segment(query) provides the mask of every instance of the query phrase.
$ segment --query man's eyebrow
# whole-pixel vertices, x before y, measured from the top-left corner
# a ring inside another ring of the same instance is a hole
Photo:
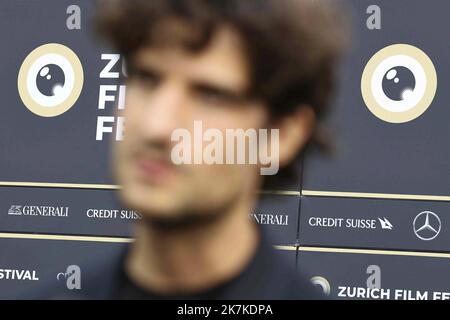
[[[202,77],[193,77],[188,80],[190,84],[189,87],[194,91],[214,94],[222,97],[231,101],[238,102],[244,101],[249,98],[249,93],[247,89],[240,90],[229,85],[220,83],[216,81],[205,79]],[[164,71],[159,70],[158,66],[155,66],[151,64],[137,61],[128,63],[128,74],[135,74],[160,78],[164,78]]]

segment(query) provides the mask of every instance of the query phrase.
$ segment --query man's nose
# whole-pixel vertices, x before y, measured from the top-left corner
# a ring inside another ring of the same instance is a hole
[[[141,124],[141,129],[149,139],[159,140],[169,142],[173,131],[178,128],[182,127],[186,117],[186,96],[185,91],[181,85],[174,83],[166,83],[168,84],[161,85],[152,95],[145,104],[144,112],[140,120]]]

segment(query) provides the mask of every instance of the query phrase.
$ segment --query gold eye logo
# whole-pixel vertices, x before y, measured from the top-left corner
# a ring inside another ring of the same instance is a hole
[[[368,62],[363,72],[361,82],[361,90],[363,99],[367,107],[375,116],[384,121],[391,123],[403,123],[416,119],[426,111],[433,101],[437,87],[437,77],[435,68],[430,58],[421,50],[416,47],[405,44],[396,44],[384,48],[377,52]]]
[[[22,101],[27,108],[35,114],[44,117],[54,117],[62,114],[70,109],[76,102],[81,92],[83,85],[84,77],[82,65],[78,57],[72,50],[65,46],[60,44],[51,43],[43,45],[33,50],[25,59],[21,66],[18,77],[18,90]]]

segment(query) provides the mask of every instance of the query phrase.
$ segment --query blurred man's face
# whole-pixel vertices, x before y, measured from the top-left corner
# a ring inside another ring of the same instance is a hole
[[[248,65],[244,55],[240,38],[231,29],[223,28],[214,35],[209,46],[204,50],[194,54],[175,48],[141,48],[129,62],[125,115],[125,133],[124,140],[116,144],[114,150],[114,167],[118,183],[123,186],[121,197],[127,206],[139,211],[146,217],[169,220],[178,220],[193,216],[203,216],[224,210],[234,204],[243,194],[250,195],[260,184],[259,166],[254,165],[219,164],[209,165],[205,164],[175,165],[171,160],[171,152],[176,142],[171,141],[172,132],[179,128],[186,128],[194,139],[194,121],[202,121],[204,131],[210,128],[216,128],[225,134],[225,129],[243,129],[267,127],[268,109],[263,103],[248,100],[245,95],[249,82]]]

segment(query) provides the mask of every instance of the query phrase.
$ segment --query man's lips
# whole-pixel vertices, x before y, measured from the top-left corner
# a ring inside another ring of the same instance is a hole
[[[135,159],[135,163],[136,167],[139,177],[148,182],[163,182],[170,178],[174,173],[174,166],[170,162],[163,160],[149,157],[141,156],[137,156]]]

